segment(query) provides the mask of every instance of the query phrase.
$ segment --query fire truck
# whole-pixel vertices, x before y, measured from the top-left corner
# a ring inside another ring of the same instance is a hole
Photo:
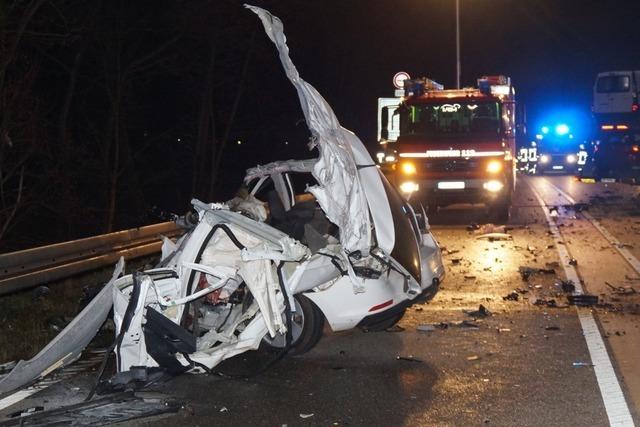
[[[377,154],[379,166],[388,179],[397,186],[407,199],[427,206],[428,213],[433,214],[440,207],[456,203],[485,203],[492,218],[504,221],[508,219],[512,196],[515,186],[515,140],[516,134],[515,103],[515,92],[508,76],[485,76],[477,80],[477,87],[444,90],[443,86],[427,78],[403,80],[403,93],[396,92],[397,98],[381,98],[378,103],[379,115],[378,121],[380,150]]]

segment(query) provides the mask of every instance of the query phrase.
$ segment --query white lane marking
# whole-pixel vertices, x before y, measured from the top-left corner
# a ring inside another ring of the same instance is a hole
[[[97,350],[91,350],[92,357],[78,361],[61,370],[55,378],[42,378],[34,384],[24,389],[18,390],[0,400],[0,410],[3,410],[14,404],[19,402],[36,393],[43,390],[56,383],[65,379],[71,378],[75,374],[84,371],[88,371],[92,366],[101,362],[104,356],[105,350],[99,349]],[[74,368],[83,368],[81,370]]]
[[[629,409],[607,350],[593,315],[589,309],[576,307],[578,315],[589,352],[605,409],[611,426],[626,426],[633,427],[634,423]],[[543,199],[529,179],[525,179],[544,212],[546,218],[562,263],[567,279],[573,281],[579,294],[584,292],[579,279],[576,269],[568,263],[569,255],[554,219],[550,214]],[[553,187],[548,181],[543,180]]]
[[[38,392],[45,389],[49,386],[53,384],[58,381],[54,381],[50,383],[42,385],[38,384],[18,391],[11,394],[0,400],[0,410],[3,410],[16,403],[17,403]]]
[[[623,244],[599,223],[589,212],[581,211],[580,213],[600,232],[605,239],[609,241],[620,254],[639,275],[640,273],[640,261],[625,248]],[[568,194],[547,180],[545,179],[549,185],[572,204],[576,204],[576,201]]]

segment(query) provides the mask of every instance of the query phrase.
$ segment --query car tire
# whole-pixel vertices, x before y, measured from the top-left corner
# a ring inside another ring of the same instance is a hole
[[[396,325],[403,317],[406,312],[406,309],[403,309],[402,311],[389,316],[378,321],[362,327],[365,332],[381,332],[386,330]]]
[[[294,295],[294,299],[296,306],[296,311],[292,313],[292,343],[287,353],[294,355],[304,354],[313,348],[322,337],[325,320],[323,313],[313,302],[302,294]],[[284,348],[287,338],[283,335],[278,335],[272,339],[267,335],[262,340],[262,347],[275,351],[279,351]]]

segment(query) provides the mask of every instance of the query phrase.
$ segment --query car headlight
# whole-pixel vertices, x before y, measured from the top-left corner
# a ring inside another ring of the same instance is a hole
[[[572,164],[576,162],[576,156],[572,154],[570,154],[566,156],[566,162]]]
[[[489,173],[497,173],[501,171],[503,167],[503,163],[497,160],[492,160],[487,164],[486,171]]]
[[[400,185],[400,191],[405,194],[410,194],[414,192],[418,191],[419,187],[416,183],[409,181],[410,182],[405,182]]]
[[[501,182],[496,180],[490,180],[492,181],[485,182],[483,185],[484,189],[485,189],[491,192],[497,192],[501,190],[504,186],[505,185]]]
[[[542,163],[548,163],[550,161],[550,157],[548,155],[544,154],[540,156],[539,161]]]
[[[413,163],[409,162],[403,162],[401,165],[401,172],[406,175],[412,175],[416,174],[416,167]]]

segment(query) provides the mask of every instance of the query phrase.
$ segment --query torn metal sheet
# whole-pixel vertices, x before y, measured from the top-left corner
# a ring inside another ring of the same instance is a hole
[[[19,362],[10,374],[0,380],[0,395],[1,395],[26,385],[38,378],[44,376],[58,368],[69,365],[80,357],[81,353],[93,338],[106,319],[112,305],[112,297],[111,292],[114,283],[124,270],[124,259],[120,258],[116,266],[111,279],[98,294],[49,344],[30,360]]]
[[[313,174],[319,185],[309,189],[325,212],[328,218],[340,228],[340,241],[348,253],[358,251],[367,254],[371,244],[371,224],[369,214],[373,217],[378,246],[390,254],[394,244],[393,222],[380,175],[376,168],[375,163],[360,140],[351,132],[341,126],[332,109],[316,89],[301,78],[290,57],[282,22],[267,11],[258,7],[244,5],[260,17],[267,34],[277,48],[287,76],[297,90],[307,124],[313,136],[312,145],[317,146],[320,152],[320,157],[314,167]],[[367,208],[371,205],[371,211]]]

